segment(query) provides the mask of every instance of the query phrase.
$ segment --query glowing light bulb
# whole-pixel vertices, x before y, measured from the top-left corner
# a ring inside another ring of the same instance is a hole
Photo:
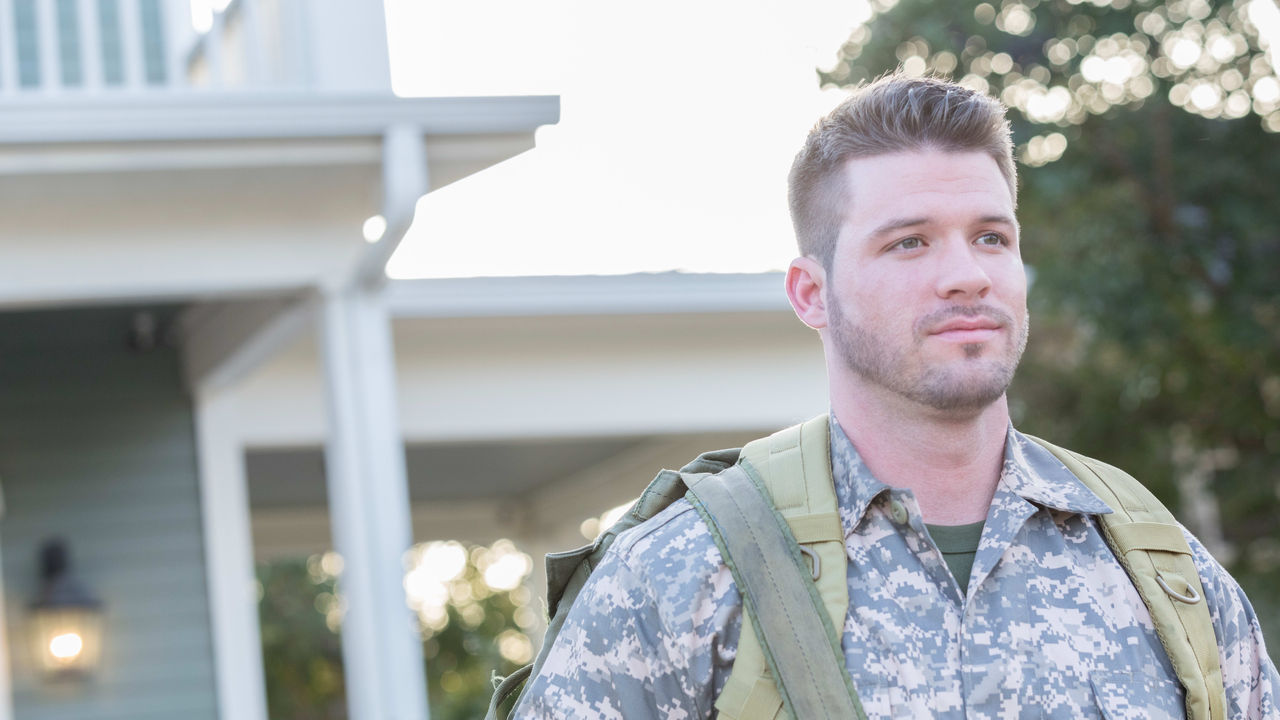
[[[60,660],[70,660],[78,656],[83,649],[83,640],[77,633],[64,633],[51,639],[49,646],[49,650],[52,655]]]

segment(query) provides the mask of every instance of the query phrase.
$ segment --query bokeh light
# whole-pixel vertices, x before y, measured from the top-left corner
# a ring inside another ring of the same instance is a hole
[[[505,592],[517,609],[515,620],[521,628],[534,626],[537,621],[536,614],[526,608],[531,598],[523,584],[532,569],[532,560],[509,540],[501,539],[489,546],[475,546],[469,550],[458,541],[436,541],[419,544],[407,553],[404,586],[408,605],[417,612],[424,632],[428,636],[447,627],[450,620],[449,607],[453,610],[464,625],[471,628],[478,627],[485,619],[483,601],[496,593]]]
[[[959,57],[950,50],[932,47],[923,37],[912,37],[898,42],[895,53],[903,71],[914,76],[933,71],[954,77],[966,87],[995,95],[1035,125],[1070,127],[1118,107],[1138,107],[1159,91],[1182,110],[1210,118],[1236,119],[1256,114],[1265,130],[1280,130],[1280,13],[1273,0],[1237,0],[1214,5],[1204,0],[1174,0],[1131,10],[1133,31],[1098,33],[1100,27],[1116,28],[1115,21],[1130,3],[1124,0],[1007,0],[976,4],[972,18],[981,25],[993,25],[1007,37],[1032,37],[1040,26],[1051,28],[1039,54],[1018,49],[1019,45],[986,32],[969,36]],[[873,40],[869,26],[854,32],[841,50],[838,62],[823,79],[836,85],[856,83],[877,74],[858,63],[862,49]],[[1040,166],[1060,158],[1067,145],[1067,134],[1051,131],[1038,134],[1018,147],[1021,162]],[[881,12],[893,3],[878,3]]]

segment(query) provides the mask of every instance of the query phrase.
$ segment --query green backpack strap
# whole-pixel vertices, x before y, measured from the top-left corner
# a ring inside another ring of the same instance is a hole
[[[816,591],[824,625],[830,630],[828,641],[834,648],[842,681],[834,687],[844,687],[857,713],[846,717],[864,717],[843,660],[838,629],[842,627],[849,607],[844,542],[830,466],[828,417],[824,415],[746,445],[739,462],[756,487],[763,487],[772,506],[781,516],[790,535],[788,551],[805,555],[805,585]],[[732,671],[715,703],[720,717],[726,720],[767,720],[786,716],[783,697],[768,659],[770,652],[762,646],[754,612],[747,608]]]
[[[610,546],[619,534],[649,519],[686,494],[685,474],[716,472],[729,466],[737,460],[739,452],[735,449],[705,453],[677,472],[663,469],[646,488],[628,512],[593,542],[577,549],[548,554],[545,563],[547,582],[548,624],[541,649],[533,663],[522,667],[505,678],[495,678],[495,688],[485,720],[506,720],[524,691],[528,678],[536,676],[545,662],[555,639],[558,635],[575,600]]]
[[[794,718],[842,720],[864,717],[844,663],[839,641],[811,577],[811,569],[804,561],[787,524],[770,503],[765,490],[738,464],[716,475],[686,476],[690,501],[706,521],[743,597],[744,609],[755,621],[752,626],[770,670],[781,681],[776,685],[787,712]]]
[[[1226,720],[1226,701],[1219,661],[1218,646],[1200,579],[1187,542],[1173,515],[1138,481],[1118,468],[1031,437],[1061,461],[1074,475],[1113,509],[1114,513],[1099,516],[1104,536],[1129,575],[1148,608],[1157,632],[1184,689],[1188,720]]]

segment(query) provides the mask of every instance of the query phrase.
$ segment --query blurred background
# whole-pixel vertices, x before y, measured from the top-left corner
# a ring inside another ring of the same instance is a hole
[[[1280,272],[1280,11],[1273,0],[1007,0],[1003,2],[656,2],[624,7],[581,0],[318,3],[295,0],[0,0],[0,598],[0,718],[471,718],[483,715],[491,679],[530,659],[543,629],[541,555],[585,543],[615,519],[660,467],[677,467],[704,450],[733,446],[826,409],[821,347],[787,308],[780,273],[794,252],[785,204],[785,173],[809,126],[853,85],[889,70],[944,73],[1009,105],[1020,164],[1020,211],[1034,331],[1010,400],[1018,427],[1124,467],[1155,490],[1248,590],[1274,650],[1280,643]]]

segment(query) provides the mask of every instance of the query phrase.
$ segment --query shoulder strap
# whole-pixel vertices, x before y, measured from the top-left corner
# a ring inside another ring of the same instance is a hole
[[[845,550],[830,467],[828,416],[823,415],[748,444],[742,451],[740,464],[785,521],[792,537],[806,557],[807,567],[832,631],[832,639],[843,671],[843,659],[839,652],[840,634],[848,607]],[[743,624],[733,668],[716,702],[721,717],[727,720],[770,720],[780,714],[783,701],[755,628],[753,614],[748,612],[743,614]]]
[[[848,594],[844,540],[832,474],[829,445],[829,420],[825,414],[744,446],[739,464],[764,488],[773,505],[783,517],[795,538],[812,561],[814,579],[825,608],[835,627],[842,627],[848,610]]]
[[[691,502],[706,521],[741,592],[746,612],[755,620],[752,626],[771,673],[780,680],[776,687],[791,718],[840,719],[865,718],[852,687],[838,639],[788,526],[770,504],[764,491],[739,464],[719,474],[686,476]]]
[[[1099,516],[1104,536],[1126,570],[1149,610],[1157,632],[1185,691],[1187,718],[1191,720],[1225,720],[1226,703],[1219,661],[1218,646],[1199,576],[1189,547],[1173,515],[1138,481],[1120,469],[1032,437],[1056,457],[1080,480],[1113,509],[1114,513]]]

